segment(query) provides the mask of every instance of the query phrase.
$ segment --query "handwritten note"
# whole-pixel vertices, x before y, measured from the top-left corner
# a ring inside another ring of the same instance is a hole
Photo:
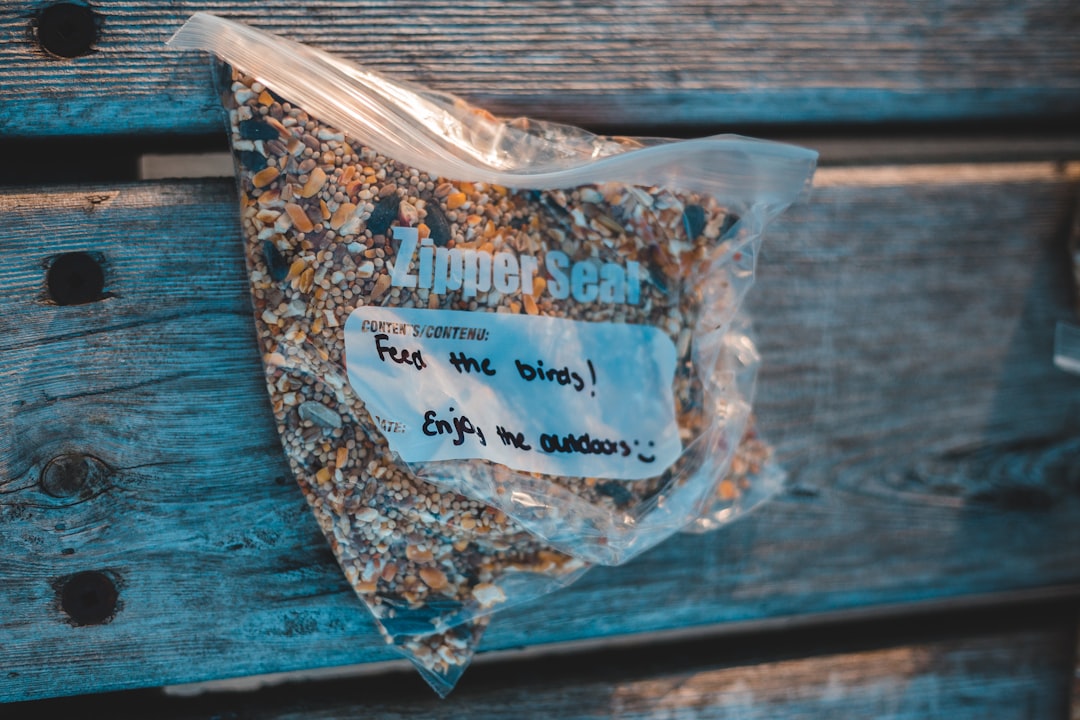
[[[382,428],[391,448],[407,462],[484,458],[522,471],[611,479],[637,480],[660,474],[677,459],[681,451],[672,393],[676,351],[670,337],[652,326],[581,322],[556,318],[463,311],[361,307],[353,311],[345,326],[346,366],[351,384]]]

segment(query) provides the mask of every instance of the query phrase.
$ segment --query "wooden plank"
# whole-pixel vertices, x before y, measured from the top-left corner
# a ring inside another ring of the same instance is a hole
[[[1080,49],[1073,40],[1080,32],[1080,9],[1071,0],[985,0],[953,4],[922,0],[899,7],[887,0],[762,4],[746,0],[719,5],[709,0],[620,0],[618,4],[559,0],[460,3],[443,0],[304,3],[270,0],[255,6],[234,0],[180,5],[112,0],[94,2],[101,33],[90,54],[65,61],[43,53],[34,37],[34,5],[4,0],[0,2],[0,83],[4,97],[0,134],[11,136],[171,132],[217,133],[221,129],[204,56],[166,52],[162,44],[194,10],[208,9],[366,63],[369,67],[461,94],[502,114],[527,114],[585,124],[622,127],[779,123],[1074,118],[1080,110]]]
[[[1080,383],[1051,365],[1053,326],[1071,312],[1064,244],[1080,181],[1077,165],[1003,164],[823,170],[811,202],[793,209],[771,232],[752,301],[765,361],[757,403],[761,425],[793,479],[792,489],[759,511],[717,534],[675,538],[623,568],[593,570],[570,590],[497,616],[483,647],[501,649],[708,625],[745,623],[1067,586],[1080,584]],[[14,700],[392,659],[342,579],[279,454],[255,350],[230,181],[187,181],[0,195],[0,509],[0,600],[9,610],[0,621],[0,698]],[[51,256],[69,251],[97,252],[104,267],[106,300],[61,308],[42,303],[44,267]],[[66,578],[83,571],[100,571],[118,590],[118,610],[108,623],[75,627],[57,605]],[[45,493],[39,479],[51,458],[81,452],[101,459],[86,488]]]
[[[213,717],[254,717],[276,720],[336,718],[519,718],[523,717],[668,719],[673,718],[732,718],[780,720],[799,718],[874,718],[878,720],[921,720],[928,717],[988,720],[1065,717],[1069,700],[1074,624],[1055,612],[1032,625],[1031,608],[1015,608],[1017,615],[1003,619],[1010,627],[957,632],[955,616],[947,628],[940,620],[928,622],[894,621],[893,639],[901,628],[908,636],[899,644],[881,644],[880,629],[849,626],[808,633],[785,633],[778,645],[776,634],[647,646],[543,659],[476,663],[455,694],[440,702],[411,674],[393,674],[286,685],[247,693],[215,693],[193,698],[143,693],[29,703],[8,707],[5,718],[65,716],[71,712],[100,717],[150,717],[173,720]]]

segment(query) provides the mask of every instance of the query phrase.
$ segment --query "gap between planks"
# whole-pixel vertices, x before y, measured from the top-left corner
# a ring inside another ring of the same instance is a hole
[[[786,142],[816,150],[820,153],[815,185],[882,184],[909,184],[940,181],[942,177],[956,178],[955,182],[988,182],[1006,179],[1036,179],[1058,170],[1071,179],[1077,177],[1080,158],[1080,137],[1057,137],[1049,139],[1020,139],[1015,142],[1005,137],[983,138],[856,138],[845,140],[808,137],[780,138]],[[233,177],[233,157],[227,152],[176,153],[149,152],[140,155],[138,163],[138,180],[160,180],[178,178]],[[847,176],[840,170],[851,170]]]

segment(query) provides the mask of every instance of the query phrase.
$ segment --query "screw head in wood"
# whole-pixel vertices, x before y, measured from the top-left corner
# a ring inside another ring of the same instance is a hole
[[[70,576],[64,579],[60,587],[60,607],[76,625],[95,625],[104,623],[113,617],[116,613],[119,594],[115,584],[109,576],[99,571],[85,571]]]
[[[42,49],[56,57],[69,59],[89,54],[98,38],[99,30],[99,18],[87,4],[74,2],[59,2],[47,6],[37,15],[36,30],[37,40]]]
[[[103,270],[97,259],[85,252],[72,252],[56,256],[49,265],[46,275],[46,288],[49,299],[61,306],[84,304],[101,300],[104,296],[105,279]]]

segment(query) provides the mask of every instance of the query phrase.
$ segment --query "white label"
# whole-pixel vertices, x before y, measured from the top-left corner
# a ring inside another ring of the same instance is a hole
[[[350,384],[364,401],[395,452],[406,462],[484,458],[519,470],[555,475],[635,480],[656,476],[676,461],[681,451],[672,392],[676,355],[671,338],[652,326],[583,322],[535,316],[443,310],[359,307],[350,314],[345,327],[346,363]]]

